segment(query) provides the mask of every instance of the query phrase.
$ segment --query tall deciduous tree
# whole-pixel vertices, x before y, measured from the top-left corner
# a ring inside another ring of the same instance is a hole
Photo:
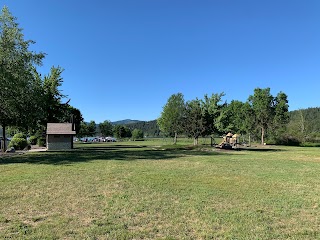
[[[92,120],[92,122],[91,120],[87,126],[88,130],[88,136],[92,136],[91,137],[95,136],[96,132],[96,125],[95,121]]]
[[[289,121],[289,113],[288,108],[289,108],[287,96],[285,93],[281,92],[277,94],[277,95],[275,98],[275,103],[274,101],[275,107],[275,116],[274,121],[275,129],[278,130],[283,131],[286,125]]]
[[[253,113],[255,118],[253,123],[260,129],[261,137],[261,143],[264,144],[265,135],[268,129],[273,130],[273,135],[277,136],[277,132],[283,129],[288,122],[288,104],[287,95],[282,92],[278,93],[277,97],[273,97],[270,92],[270,88],[261,89],[257,87],[254,91],[254,95],[249,96],[248,100],[252,108]]]
[[[127,127],[122,125],[115,125],[113,131],[114,135],[116,138],[120,138],[121,140],[121,138],[130,137],[132,136],[131,130]]]
[[[201,100],[197,99],[189,101],[186,104],[185,114],[184,127],[186,134],[194,139],[194,145],[198,145],[198,138],[206,133],[207,128],[206,125],[206,120],[203,114],[201,103]]]
[[[270,92],[270,88],[260,89],[262,88],[258,88],[254,89],[254,94],[249,96],[249,102],[251,105],[254,113],[255,119],[255,123],[258,128],[260,128],[261,134],[261,144],[264,144],[264,140],[265,134],[268,128],[272,125],[274,117],[274,99]]]
[[[59,88],[62,84],[63,83],[63,79],[61,75],[63,71],[62,67],[57,66],[59,67],[52,67],[49,74],[44,77],[43,82],[43,110],[44,116],[43,121],[45,126],[48,122],[54,123],[55,122],[60,122],[60,119],[64,117],[63,116],[65,111],[68,106],[67,104],[62,104],[61,100],[65,97]]]
[[[213,93],[210,97],[207,95],[205,95],[203,100],[201,102],[202,113],[205,121],[206,130],[204,134],[205,135],[209,135],[213,134],[221,129],[221,124],[222,118],[221,116],[224,105],[224,104],[221,103],[222,97],[226,94],[222,93]]]
[[[111,136],[113,133],[113,126],[110,121],[106,120],[105,121],[99,124],[99,126],[102,136],[106,137],[107,136]]]
[[[33,73],[36,65],[41,65],[44,54],[42,53],[37,53],[29,50],[30,45],[36,43],[31,40],[25,40],[22,31],[17,22],[15,17],[10,12],[8,8],[4,7],[1,12],[0,19],[0,123],[4,129],[3,136],[5,139],[5,127],[9,125],[28,125],[30,120],[30,113],[33,113],[37,111],[37,102],[30,102],[30,98],[35,92],[34,87],[36,83]]]
[[[185,104],[184,97],[182,93],[178,93],[170,96],[166,104],[163,108],[160,118],[158,118],[157,122],[161,131],[169,135],[174,137],[174,144],[176,144],[177,140],[177,135],[183,131],[183,123],[185,108]]]

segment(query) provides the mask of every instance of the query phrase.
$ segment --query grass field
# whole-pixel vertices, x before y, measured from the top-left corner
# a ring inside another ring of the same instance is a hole
[[[163,142],[150,142],[90,144],[78,144],[73,152],[51,152],[29,153],[20,156],[0,158],[0,239],[168,239],[320,239],[320,148],[268,147],[262,149],[255,148],[238,151],[227,151],[213,150],[209,147],[193,149],[180,146],[176,149],[169,145],[163,146]]]

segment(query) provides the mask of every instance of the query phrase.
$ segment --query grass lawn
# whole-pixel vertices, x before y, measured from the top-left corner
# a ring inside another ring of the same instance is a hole
[[[0,239],[174,239],[320,239],[320,148],[268,147],[261,150],[257,149],[234,151],[224,151],[208,149],[189,149],[181,146],[177,149],[167,146],[162,146],[161,142],[79,144],[73,152],[50,152],[28,153],[20,156],[0,158]]]

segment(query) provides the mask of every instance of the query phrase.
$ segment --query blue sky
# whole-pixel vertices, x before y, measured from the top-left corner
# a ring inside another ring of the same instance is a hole
[[[44,74],[48,73],[51,67],[59,65],[64,68],[62,90],[71,100],[70,104],[80,109],[86,121],[94,120],[98,123],[107,120],[115,121],[124,119],[153,120],[160,116],[163,107],[170,95],[181,92],[187,101],[207,94],[224,92],[226,101],[236,100],[245,101],[256,87],[264,88],[269,86],[274,96],[281,90],[288,95],[290,110],[319,106],[320,68],[320,0],[207,0],[90,0],[45,0],[1,0],[1,6],[6,5],[17,19],[27,39],[35,40],[36,44],[32,46],[33,51],[44,51],[47,55],[39,71]]]

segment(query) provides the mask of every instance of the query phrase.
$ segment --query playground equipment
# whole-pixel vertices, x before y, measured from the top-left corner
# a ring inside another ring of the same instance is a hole
[[[240,134],[233,134],[229,132],[226,136],[223,137],[223,141],[216,147],[223,149],[235,149],[239,148],[240,142]]]

